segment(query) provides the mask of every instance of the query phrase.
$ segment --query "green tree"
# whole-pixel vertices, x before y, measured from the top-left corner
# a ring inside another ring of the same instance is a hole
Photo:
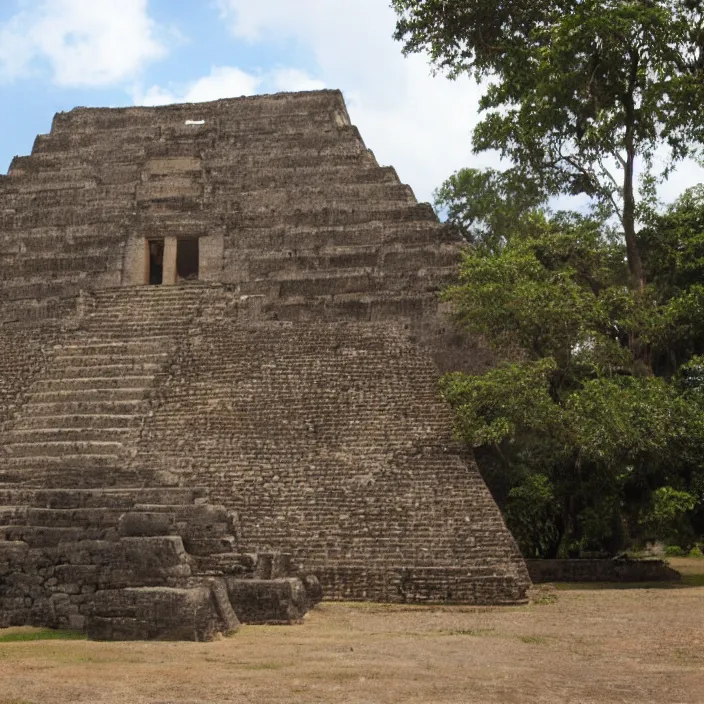
[[[698,247],[685,245],[697,240],[698,213],[689,194],[652,222],[651,244],[644,263],[654,273],[660,266],[667,274],[658,275],[643,293],[629,288],[624,247],[601,220],[572,213],[551,213],[542,206],[526,210],[503,235],[500,246],[491,228],[507,221],[485,216],[482,207],[493,208],[493,198],[472,200],[472,217],[485,224],[485,239],[465,251],[459,281],[445,291],[445,299],[452,302],[460,326],[486,338],[505,361],[482,376],[448,375],[443,381],[443,393],[456,410],[458,434],[476,451],[481,469],[525,554],[546,556],[613,552],[632,542],[658,536],[687,543],[704,528],[704,363],[680,343],[687,334],[702,336],[701,310],[695,304],[700,286],[688,272],[696,265]],[[654,376],[637,348],[644,338],[656,340],[665,350],[680,345],[683,364],[675,375]],[[666,265],[659,252],[664,248],[693,253]],[[672,232],[671,224],[684,218],[686,222]],[[488,181],[472,179],[481,191]],[[506,213],[513,206],[504,202],[499,209]],[[672,306],[690,299],[691,306]]]
[[[653,191],[650,173],[656,149],[669,151],[668,171],[677,160],[696,154],[704,139],[704,124],[699,117],[704,98],[704,0],[429,0],[391,0],[398,17],[395,37],[404,43],[405,53],[427,51],[434,65],[454,77],[466,71],[488,84],[479,106],[485,116],[474,132],[475,150],[497,149],[546,193],[588,194],[607,212],[618,217],[625,243],[631,283],[643,290],[647,279],[636,231],[639,213]],[[639,159],[647,172],[641,202],[635,177]]]
[[[492,169],[482,170],[465,168],[453,175],[434,192],[436,210],[457,229],[470,244],[497,249],[504,245],[517,232],[525,232],[531,229],[531,222],[534,217],[544,212],[547,198],[541,187],[514,168],[502,172]]]

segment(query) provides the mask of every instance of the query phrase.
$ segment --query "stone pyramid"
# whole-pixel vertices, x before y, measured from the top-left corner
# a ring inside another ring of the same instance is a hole
[[[307,600],[291,596],[292,582],[316,575],[326,598],[500,604],[523,602],[529,581],[522,558],[472,460],[453,441],[451,413],[437,394],[438,373],[468,355],[448,330],[437,293],[455,272],[461,245],[389,167],[380,167],[350,120],[340,91],[315,91],[152,108],[78,109],[55,116],[50,134],[37,137],[31,156],[14,158],[7,176],[0,176],[0,523],[0,608],[6,623],[92,623],[99,633],[120,637],[129,630],[114,614],[152,625],[165,601],[194,598],[153,590],[204,590],[203,581],[240,571],[242,579],[291,582],[274,610]],[[114,543],[123,562],[128,540],[152,541],[180,553],[167,576],[134,577],[97,576],[91,558],[78,570],[64,569],[86,541]],[[209,588],[208,604],[222,604],[222,588]],[[187,584],[173,577],[182,563],[190,570]],[[110,603],[104,594],[122,590]]]

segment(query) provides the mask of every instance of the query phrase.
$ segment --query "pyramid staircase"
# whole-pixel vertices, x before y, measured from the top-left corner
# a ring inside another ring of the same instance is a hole
[[[166,370],[182,335],[186,334],[191,323],[220,291],[218,287],[193,286],[184,288],[140,287],[99,292],[86,304],[89,309],[79,330],[65,343],[54,347],[48,368],[30,389],[24,404],[0,436],[0,481],[47,487],[104,487],[141,483],[140,477],[127,467],[126,445],[140,426],[141,419],[148,410],[150,394]]]
[[[252,622],[290,622],[299,619],[318,597],[313,580],[300,581],[286,556],[244,555],[238,552],[233,520],[222,507],[209,505],[203,490],[160,486],[157,479],[130,468],[129,447],[149,409],[150,398],[194,320],[204,314],[222,313],[230,300],[218,286],[144,287],[101,291],[84,303],[85,314],[72,339],[54,347],[44,374],[31,386],[23,404],[0,435],[0,625],[35,625],[85,629],[91,637],[102,639],[167,638],[206,640],[218,632],[236,630],[239,618]]]

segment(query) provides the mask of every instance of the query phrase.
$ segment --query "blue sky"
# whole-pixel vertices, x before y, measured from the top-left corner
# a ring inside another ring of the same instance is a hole
[[[403,180],[412,186],[420,200],[429,200],[433,189],[460,167],[499,165],[495,154],[472,155],[469,138],[477,119],[476,106],[482,89],[468,79],[453,81],[431,74],[424,56],[402,57],[400,45],[392,40],[395,18],[387,0],[0,0],[0,172],[5,173],[13,155],[30,153],[35,135],[49,131],[53,113],[79,106],[116,106],[206,100],[282,90],[339,88],[344,92],[352,119],[381,163],[395,166]],[[661,192],[670,200],[686,187],[704,179],[704,169],[686,163]]]

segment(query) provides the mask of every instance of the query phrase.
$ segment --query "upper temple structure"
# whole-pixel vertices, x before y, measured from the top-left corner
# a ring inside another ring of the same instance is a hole
[[[447,325],[437,294],[456,272],[461,243],[388,167],[380,167],[349,119],[340,91],[315,91],[152,108],[78,109],[56,115],[50,134],[37,137],[31,156],[14,158],[7,176],[0,176],[0,626],[28,624],[80,628],[97,638],[208,638],[238,623],[295,621],[320,597],[401,602],[521,603],[530,584],[522,557],[473,461],[453,439],[451,413],[437,392],[439,371],[478,362]]]

